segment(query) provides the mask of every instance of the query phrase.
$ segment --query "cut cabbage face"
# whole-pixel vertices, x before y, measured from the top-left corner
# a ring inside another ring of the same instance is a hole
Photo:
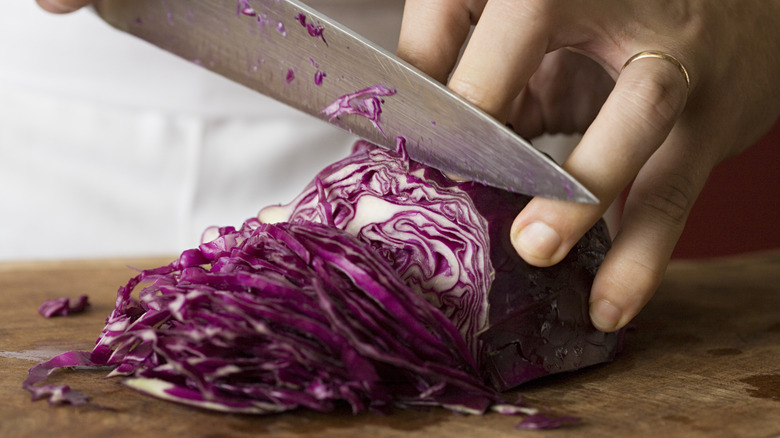
[[[601,220],[584,236],[561,263],[548,269],[529,266],[515,252],[509,240],[509,229],[514,218],[531,198],[472,182],[452,181],[438,171],[409,160],[399,140],[399,150],[393,153],[364,142],[357,142],[353,155],[326,168],[289,204],[264,208],[257,217],[263,222],[321,222],[347,231],[365,242],[385,258],[408,284],[446,315],[460,331],[475,358],[482,376],[499,390],[506,390],[532,379],[557,372],[568,371],[611,360],[617,349],[619,335],[598,332],[589,321],[588,299],[593,279],[611,243],[606,226]]]

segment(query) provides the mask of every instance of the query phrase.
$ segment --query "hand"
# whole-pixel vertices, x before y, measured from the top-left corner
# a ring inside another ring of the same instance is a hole
[[[49,12],[59,14],[73,12],[89,4],[93,3],[94,0],[36,0],[39,6],[43,9]]]
[[[667,1],[623,0],[578,1],[532,0],[407,0],[397,54],[444,83],[450,75],[449,87],[500,120],[510,123],[522,135],[532,137],[544,132],[584,132],[582,140],[562,166],[601,199],[597,206],[536,198],[517,216],[510,234],[517,252],[532,265],[547,266],[558,263],[630,183],[622,221],[611,249],[597,275],[591,293],[591,319],[598,329],[611,332],[627,324],[641,309],[657,289],[689,213],[713,166],[747,148],[771,128],[780,114],[780,2],[776,0]],[[681,63],[682,69],[671,60],[643,58],[623,66],[631,56],[646,49],[665,52]],[[683,70],[691,77],[688,86]],[[471,24],[476,25],[468,39]]]

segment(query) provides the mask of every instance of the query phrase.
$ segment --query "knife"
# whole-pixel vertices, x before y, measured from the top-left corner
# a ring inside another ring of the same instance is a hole
[[[382,147],[395,150],[400,139],[404,141],[407,154],[412,159],[443,171],[496,187],[529,195],[596,204],[598,199],[553,161],[507,127],[414,67],[313,9],[295,0],[99,0],[94,6],[99,16],[116,28],[136,36],[207,69],[348,131]]]

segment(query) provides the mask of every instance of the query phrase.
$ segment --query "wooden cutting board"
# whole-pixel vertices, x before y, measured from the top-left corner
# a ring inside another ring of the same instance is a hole
[[[659,292],[635,322],[623,350],[616,361],[565,375],[553,376],[527,385],[520,390],[527,404],[583,418],[580,424],[546,432],[530,432],[513,429],[521,418],[491,414],[480,417],[454,415],[441,409],[380,415],[371,413],[354,416],[348,412],[321,414],[303,411],[265,417],[210,413],[157,400],[125,388],[115,379],[102,379],[107,371],[79,370],[54,372],[48,382],[68,385],[111,409],[100,409],[93,405],[81,407],[49,407],[46,402],[33,402],[21,386],[29,367],[58,353],[73,349],[90,350],[114,304],[115,290],[134,273],[127,265],[146,268],[168,263],[160,259],[87,261],[0,264],[0,437],[136,437],[140,436],[235,437],[263,436],[296,437],[315,435],[319,437],[566,437],[599,436],[653,437],[780,437],[780,252],[773,252],[709,261],[673,263]],[[85,314],[63,318],[43,319],[36,310],[45,299],[88,294],[94,306]]]

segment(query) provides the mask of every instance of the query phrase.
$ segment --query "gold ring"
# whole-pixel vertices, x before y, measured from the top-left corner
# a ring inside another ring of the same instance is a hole
[[[621,71],[634,61],[645,58],[652,58],[661,59],[669,62],[676,66],[682,74],[685,80],[687,88],[690,92],[690,77],[686,69],[678,59],[671,55],[664,52],[652,50],[645,51],[641,51],[630,57],[625,63],[621,69]]]

